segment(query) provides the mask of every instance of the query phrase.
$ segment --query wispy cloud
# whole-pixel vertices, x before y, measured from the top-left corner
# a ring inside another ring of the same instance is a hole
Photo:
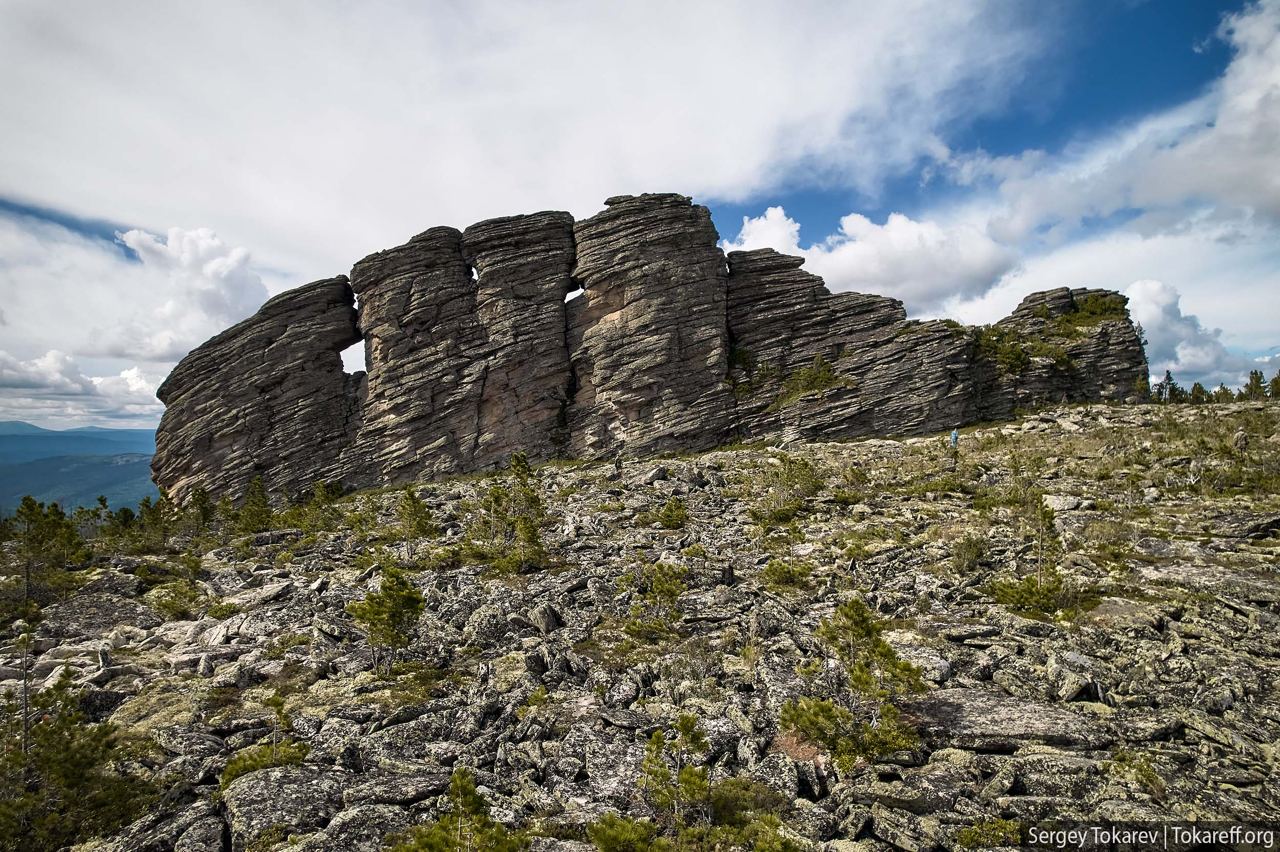
[[[938,0],[876,0],[860,3],[687,2],[514,4],[497,2],[412,4],[260,3],[230,0],[210,10],[178,3],[151,15],[146,4],[20,3],[8,8],[0,42],[10,85],[0,86],[0,193],[158,228],[195,219],[305,280],[344,271],[353,260],[434,224],[466,225],[483,218],[551,207],[592,214],[603,198],[620,192],[674,190],[710,198],[745,198],[764,188],[810,180],[875,192],[886,177],[948,154],[943,140],[952,128],[1001,108],[1014,81],[1045,42],[1047,12]]]
[[[85,375],[77,361],[65,352],[51,350],[33,359],[21,360],[0,349],[0,418],[25,420],[53,426],[77,426],[92,422],[108,422],[122,426],[151,426],[164,408],[153,395],[159,380],[136,367],[126,369],[115,375],[93,377]]]
[[[71,426],[114,417],[149,426],[163,409],[153,395],[157,383],[182,355],[215,333],[252,313],[268,295],[245,250],[227,245],[208,229],[172,229],[162,237],[133,229],[112,240],[82,233],[52,222],[25,216],[0,216],[0,291],[6,300],[4,347],[0,352],[0,416]]]
[[[1008,313],[1028,292],[1066,285],[1130,290],[1136,312],[1151,322],[1152,365],[1172,369],[1186,380],[1237,382],[1261,353],[1276,347],[1280,322],[1280,166],[1280,0],[1266,0],[1225,19],[1218,34],[1235,52],[1223,76],[1206,92],[1188,102],[1074,142],[1060,152],[1032,151],[994,158],[981,151],[951,152],[924,168],[925,179],[947,181],[966,190],[962,200],[909,217],[894,213],[881,226],[853,213],[843,220],[839,231],[809,247],[798,247],[798,226],[778,207],[744,221],[741,233],[726,245],[753,246],[768,243],[806,257],[809,270],[824,275],[834,288],[880,292],[902,297],[913,314],[949,314],[970,322],[990,322]]]

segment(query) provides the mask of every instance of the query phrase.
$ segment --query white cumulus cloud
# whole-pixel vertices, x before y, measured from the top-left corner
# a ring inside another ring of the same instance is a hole
[[[162,237],[134,229],[120,235],[118,244],[29,217],[0,215],[0,294],[6,302],[6,348],[26,357],[55,348],[84,358],[172,364],[193,347],[253,312],[269,294],[260,276],[252,268],[247,250],[227,245],[208,229],[171,229]],[[137,254],[131,259],[125,247]]]
[[[104,354],[158,361],[173,361],[222,329],[252,314],[268,295],[261,278],[250,266],[250,254],[245,248],[229,246],[208,228],[189,230],[170,228],[164,238],[137,229],[120,235],[120,241],[136,252],[146,270],[163,274],[168,279],[161,293],[154,293],[148,310],[108,327],[96,329],[90,335],[104,340]]]
[[[946,156],[949,131],[1004,107],[1015,83],[1051,37],[1054,10],[954,0],[823,0],[799,5],[755,0],[524,4],[486,0],[464,3],[221,2],[215,8],[137,0],[118,2],[18,0],[7,4],[0,34],[0,115],[0,193],[85,215],[158,227],[196,220],[305,281],[341,272],[360,257],[439,223],[464,226],[483,218],[550,208],[593,214],[605,197],[624,192],[677,191],[707,199],[743,199],[761,190],[807,182],[877,193],[885,178]]]
[[[244,249],[227,245],[208,229],[171,229],[162,237],[134,229],[120,235],[116,243],[27,216],[0,215],[0,295],[5,303],[4,350],[0,356],[0,418],[33,419],[37,422],[76,426],[117,415],[131,423],[151,425],[163,408],[153,396],[158,382],[187,351],[233,323],[251,314],[269,294]]]
[[[726,250],[772,247],[781,252],[806,257],[806,270],[822,276],[832,290],[877,293],[901,299],[912,313],[930,312],[948,300],[968,298],[984,292],[1017,262],[1017,253],[989,238],[981,229],[968,223],[942,224],[936,221],[918,221],[899,213],[891,213],[883,224],[877,224],[861,214],[850,214],[842,218],[840,231],[805,249],[799,245],[799,225],[780,207],[770,207],[761,217],[745,217],[738,238],[722,243]]]
[[[87,376],[77,360],[65,352],[51,350],[26,361],[0,349],[0,418],[24,420],[57,427],[66,427],[106,422],[119,426],[151,426],[164,408],[154,396],[159,379],[134,366],[114,375]]]
[[[1253,369],[1273,369],[1280,366],[1280,358],[1264,358],[1250,357],[1229,351],[1223,343],[1221,329],[1206,328],[1195,315],[1184,314],[1178,289],[1158,280],[1141,280],[1132,283],[1124,292],[1129,298],[1130,313],[1142,326],[1148,342],[1147,352],[1152,374],[1160,378],[1167,370],[1187,385],[1197,380],[1211,388],[1222,382],[1234,388],[1243,383],[1248,372]]]
[[[82,375],[73,358],[64,352],[51,350],[39,357],[24,361],[0,350],[0,389],[7,391],[39,391],[43,393],[57,395],[80,395],[92,392],[93,386],[92,381]]]

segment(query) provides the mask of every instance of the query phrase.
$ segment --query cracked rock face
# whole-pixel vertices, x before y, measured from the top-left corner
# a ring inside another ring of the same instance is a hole
[[[702,449],[726,439],[733,401],[723,381],[727,372],[726,293],[725,263],[708,210],[674,194],[610,198],[607,210],[574,226],[578,257],[575,275],[585,293],[572,303],[569,332],[575,386],[570,451],[575,456],[595,457],[621,450],[637,453],[676,449]]]
[[[572,219],[568,214],[544,213],[486,221],[461,232],[448,228],[433,228],[399,247],[364,258],[352,271],[352,287],[360,301],[359,324],[365,340],[367,366],[359,431],[346,456],[348,483],[397,483],[415,478],[476,470],[495,465],[520,448],[540,459],[556,454],[565,440],[559,425],[566,399],[565,295],[569,292],[573,253]]]
[[[723,255],[708,210],[677,194],[611,197],[604,211],[577,223],[568,213],[549,212],[487,220],[464,230],[439,226],[357,263],[349,276],[309,284],[271,300],[255,315],[191,352],[158,392],[167,407],[158,432],[153,469],[157,483],[181,499],[199,485],[215,496],[239,497],[255,475],[276,495],[295,496],[322,479],[356,488],[498,468],[516,450],[539,460],[702,450],[735,440],[774,437],[824,439],[871,435],[912,435],[992,419],[1043,403],[1131,398],[1147,363],[1120,295],[1068,287],[1031,295],[988,336],[948,321],[908,321],[900,301],[876,295],[828,292],[821,279],[800,269],[803,260],[767,249]],[[368,373],[344,374],[338,352],[363,339]],[[1111,312],[1079,321],[1099,299],[1110,300]]]

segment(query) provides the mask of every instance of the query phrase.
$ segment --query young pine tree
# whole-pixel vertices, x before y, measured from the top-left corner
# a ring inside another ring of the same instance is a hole
[[[26,716],[14,700],[7,699],[0,716],[0,820],[0,852],[50,852],[115,830],[132,820],[150,801],[155,792],[146,782],[117,774],[110,767],[116,745],[114,729],[108,724],[88,724],[79,710],[79,693],[72,688],[70,670],[65,668],[54,686],[33,694]]]
[[[381,662],[386,673],[390,675],[397,651],[408,646],[412,629],[424,607],[424,597],[397,566],[388,564],[384,567],[379,590],[366,596],[364,600],[348,604],[347,610],[366,632],[375,653],[375,669]]]
[[[546,519],[546,510],[540,495],[537,481],[525,454],[513,453],[510,464],[511,484],[493,484],[486,490],[474,509],[467,533],[482,556],[503,571],[517,571],[542,565],[547,558],[540,531]]]
[[[397,504],[396,509],[401,534],[404,538],[409,549],[409,559],[413,558],[416,541],[423,538],[437,538],[440,534],[440,529],[430,509],[418,495],[412,486],[406,486]]]
[[[16,562],[8,573],[16,574],[17,582],[6,586],[0,606],[0,622],[10,622],[20,617],[34,623],[39,618],[39,609],[68,593],[77,585],[76,578],[67,571],[69,564],[80,561],[86,556],[84,542],[75,526],[57,503],[44,504],[27,495],[22,500],[8,525],[8,534],[16,546],[6,553]]]
[[[707,750],[708,745],[705,735],[692,714],[682,714],[677,721],[675,741],[668,745],[662,730],[655,731],[648,742],[641,770],[643,787],[647,798],[658,814],[660,822],[669,830],[677,831],[706,810],[710,788],[707,770],[694,764],[694,756]]]
[[[1262,370],[1251,370],[1245,386],[1241,389],[1240,396],[1241,400],[1254,401],[1265,400],[1267,397],[1268,388]]]
[[[816,635],[841,664],[849,696],[844,703],[808,696],[784,704],[780,713],[780,726],[830,753],[838,770],[847,771],[861,758],[875,758],[895,751],[913,747],[918,741],[915,732],[901,721],[899,710],[889,701],[898,695],[921,690],[924,684],[917,668],[900,658],[882,637],[884,626],[863,602],[855,598],[838,606],[833,616],[821,623]]]
[[[453,772],[448,797],[448,810],[439,819],[412,829],[392,848],[392,852],[519,852],[527,847],[526,838],[520,833],[512,834],[490,817],[488,804],[478,791],[473,773],[469,769],[461,768]]]
[[[244,534],[258,533],[270,529],[274,517],[262,477],[258,476],[251,481],[237,514],[236,523],[237,532]]]

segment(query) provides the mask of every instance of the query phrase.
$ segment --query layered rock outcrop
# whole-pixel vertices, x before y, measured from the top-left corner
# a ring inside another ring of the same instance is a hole
[[[344,374],[340,352],[361,339],[352,291],[345,276],[311,283],[272,298],[252,317],[224,331],[190,353],[163,382],[156,394],[167,407],[157,431],[153,478],[174,495],[183,496],[200,486],[212,494],[240,495],[259,474],[278,493],[302,491],[313,482],[344,478],[348,471],[345,455],[356,439],[359,377]]]
[[[486,221],[461,232],[451,228],[432,228],[401,246],[362,259],[351,272],[352,287],[358,297],[368,370],[361,394],[361,420],[358,433],[345,455],[345,479],[358,485],[476,470],[496,463],[520,448],[541,459],[562,452],[567,438],[562,427],[569,369],[565,335],[565,297],[569,291],[574,254],[572,217],[561,212]]]
[[[157,435],[156,482],[181,498],[198,485],[217,495],[238,495],[256,475],[276,494],[297,494],[319,479],[364,488],[495,467],[519,449],[535,460],[704,449],[735,439],[775,436],[839,437],[918,434],[1011,415],[1015,410],[1046,402],[1122,399],[1133,396],[1146,367],[1141,343],[1118,293],[1065,288],[1029,296],[1011,316],[989,328],[971,329],[950,321],[908,321],[901,302],[884,296],[831,292],[795,258],[768,249],[724,255],[708,210],[681,195],[657,194],[610,198],[603,212],[577,223],[568,213],[548,212],[490,220],[465,229],[437,227],[357,263],[349,276],[309,284],[271,300],[254,316],[191,352],[158,392],[167,407]],[[363,339],[368,373],[343,373],[339,351]]]
[[[730,427],[733,405],[725,379],[727,373],[726,274],[724,257],[708,210],[677,194],[609,198],[607,210],[574,226],[578,257],[574,275],[584,294],[570,303],[568,338],[573,361],[570,452],[578,456],[593,456],[624,449],[632,452],[709,447],[721,441]]]

